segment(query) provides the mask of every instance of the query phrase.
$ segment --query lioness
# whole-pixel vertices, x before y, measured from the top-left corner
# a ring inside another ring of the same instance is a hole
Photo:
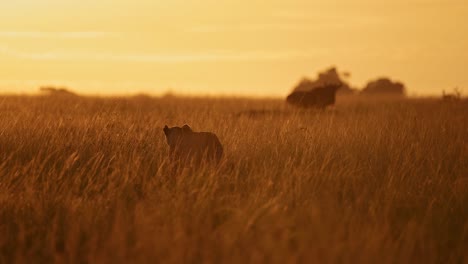
[[[173,159],[186,162],[191,162],[214,161],[219,162],[223,154],[223,148],[218,138],[215,134],[208,132],[194,132],[187,124],[182,127],[174,127],[170,128],[166,125],[163,130],[170,148],[170,155]]]

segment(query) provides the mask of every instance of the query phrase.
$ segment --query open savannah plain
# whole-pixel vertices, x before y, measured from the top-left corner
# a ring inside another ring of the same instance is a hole
[[[468,105],[466,101],[449,102],[433,99],[376,100],[369,98],[339,99],[334,107],[323,110],[302,110],[287,105],[281,99],[177,98],[153,98],[142,96],[130,98],[101,98],[38,96],[5,96],[0,98],[0,263],[308,263],[468,263]],[[224,148],[224,157],[219,166],[175,167],[168,159],[168,148],[163,131],[165,124],[173,127],[188,124],[196,131],[209,131],[217,134]]]

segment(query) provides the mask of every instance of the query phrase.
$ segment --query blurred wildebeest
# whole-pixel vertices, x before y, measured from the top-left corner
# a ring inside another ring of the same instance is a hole
[[[221,160],[223,153],[223,148],[218,138],[214,133],[206,132],[194,132],[187,124],[182,127],[174,127],[170,128],[166,125],[163,130],[170,148],[170,157],[176,161],[188,163],[192,162],[199,163],[205,161],[209,162],[214,161],[218,162]]]
[[[446,91],[444,90],[443,89],[442,100],[445,101],[460,101],[461,99],[461,93],[458,88],[455,88],[453,93],[452,94],[444,92]]]
[[[330,105],[334,105],[336,96],[336,91],[343,85],[340,83],[336,83],[332,84],[327,84],[321,87],[319,87],[309,91],[296,91],[291,93],[287,98],[287,102],[293,105],[308,108],[325,108]]]

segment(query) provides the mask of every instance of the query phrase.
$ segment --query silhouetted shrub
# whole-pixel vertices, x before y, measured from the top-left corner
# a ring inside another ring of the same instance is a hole
[[[399,82],[394,82],[392,81],[388,78],[379,78],[379,79],[369,82],[366,86],[361,92],[361,94],[368,95],[380,95],[405,96],[406,90],[405,86],[403,83]]]
[[[62,87],[46,86],[42,86],[44,87],[40,87],[40,91],[47,94],[51,96],[76,96],[78,95],[70,91],[66,88]]]
[[[312,80],[308,78],[303,78],[299,83],[294,89],[293,92],[305,91],[309,91],[332,84],[340,84],[339,88],[338,88],[337,92],[341,94],[351,94],[355,93],[356,89],[351,88],[349,84],[345,82],[338,72],[336,68],[333,67],[323,72],[319,72],[317,80]],[[348,72],[342,75],[346,77],[350,75]]]

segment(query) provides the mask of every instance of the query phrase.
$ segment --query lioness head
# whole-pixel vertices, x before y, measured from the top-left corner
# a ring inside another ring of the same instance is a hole
[[[164,132],[169,146],[175,146],[185,134],[192,132],[192,129],[187,125],[182,126],[184,127],[173,127],[169,128],[166,124],[163,130]]]

